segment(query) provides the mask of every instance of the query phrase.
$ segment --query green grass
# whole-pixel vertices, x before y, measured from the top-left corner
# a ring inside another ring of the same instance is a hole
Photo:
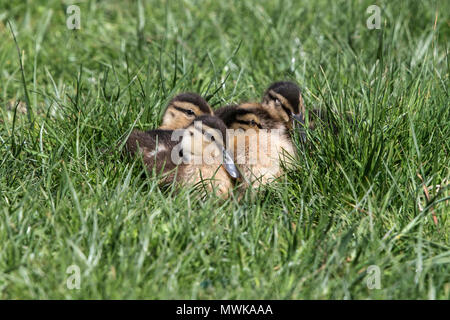
[[[0,299],[170,298],[267,299],[448,299],[450,295],[449,190],[450,170],[449,41],[450,29],[450,5],[449,1],[281,1],[281,5],[271,1],[81,1],[81,30],[67,30],[65,11],[70,1],[51,1],[45,5],[35,1],[2,1],[0,11]],[[203,201],[196,200],[187,188],[176,194],[172,189],[160,189],[154,176],[144,176],[140,162],[125,160],[116,146],[133,127],[149,129],[158,126],[165,103],[176,93],[189,90],[204,94],[213,106],[259,98],[271,81],[292,78],[302,86],[307,107],[327,108],[340,132],[336,136],[324,127],[308,134],[309,145],[298,145],[300,157],[294,168],[278,182],[239,203],[209,197]],[[383,9],[381,30],[368,30],[366,8],[374,3]],[[81,269],[81,289],[68,290],[66,269],[75,263]],[[366,284],[368,266],[377,265],[381,272],[381,288],[370,290]],[[17,49],[8,21],[17,39],[23,63],[23,78]],[[343,113],[352,115],[354,126],[343,120]]]

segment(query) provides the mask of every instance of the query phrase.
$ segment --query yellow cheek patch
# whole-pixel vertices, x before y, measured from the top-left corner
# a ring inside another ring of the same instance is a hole
[[[183,128],[189,124],[192,120],[192,118],[190,118],[184,113],[178,110],[172,106],[169,106],[163,116],[162,123],[162,124],[159,129],[164,129],[171,130],[176,129]]]
[[[251,113],[246,113],[248,114],[241,115],[237,117],[238,120],[245,121],[254,121],[255,123],[259,123],[259,119],[255,114]]]
[[[239,105],[240,108],[258,108],[262,106],[258,103],[252,102],[247,102],[249,103],[244,103]]]
[[[237,116],[236,119],[236,127],[239,128],[239,127],[247,129],[248,128],[252,128],[256,130],[258,130],[260,126],[261,126],[259,117],[253,113],[248,113],[246,114]]]

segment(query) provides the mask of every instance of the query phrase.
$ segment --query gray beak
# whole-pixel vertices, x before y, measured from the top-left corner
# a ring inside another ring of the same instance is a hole
[[[223,158],[223,165],[226,170],[232,178],[236,179],[240,177],[240,175],[239,171],[234,162],[231,156],[227,150],[223,147],[222,146]]]
[[[297,114],[293,114],[293,113],[291,114],[294,120],[294,125],[295,123],[295,121],[300,122],[302,124],[304,124],[303,114],[301,113]]]
[[[304,129],[305,121],[304,123],[303,113],[295,114],[292,113],[293,123],[293,127],[298,129],[299,131],[300,137],[302,142],[306,142],[306,135]]]

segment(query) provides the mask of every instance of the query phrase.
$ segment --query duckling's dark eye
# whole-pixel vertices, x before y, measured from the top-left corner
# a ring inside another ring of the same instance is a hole
[[[215,141],[215,137],[211,135],[210,139],[211,137],[211,141],[215,142],[213,141]]]
[[[195,112],[194,111],[190,109],[186,109],[175,106],[174,107],[175,109],[188,115],[189,116],[195,116]]]
[[[253,120],[250,120],[249,123],[251,126],[255,126],[256,124],[257,123]]]

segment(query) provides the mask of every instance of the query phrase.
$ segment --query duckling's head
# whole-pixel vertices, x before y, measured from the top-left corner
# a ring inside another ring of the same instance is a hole
[[[174,130],[174,129],[183,128],[190,124],[196,117],[207,114],[212,115],[213,111],[207,102],[200,95],[193,93],[187,92],[189,93],[183,93],[176,96],[170,101],[164,113],[162,121],[161,129]]]
[[[264,109],[275,119],[285,122],[288,127],[291,128],[293,119],[300,121],[303,121],[304,107],[303,100],[299,86],[293,82],[285,81],[272,83],[265,93],[261,104]]]
[[[239,129],[245,130],[252,129],[258,131],[262,129],[274,129],[278,128],[282,125],[279,120],[271,116],[268,111],[261,107],[261,105],[257,103],[247,103],[242,105],[236,105],[230,106],[220,114],[220,117],[228,128],[236,130]]]
[[[182,147],[183,157],[189,161],[199,161],[201,162],[196,164],[204,164],[208,165],[215,164],[222,164],[232,178],[239,178],[239,172],[235,165],[232,157],[226,149],[226,132],[227,128],[222,120],[216,116],[204,115],[198,117],[186,127],[182,142]]]

